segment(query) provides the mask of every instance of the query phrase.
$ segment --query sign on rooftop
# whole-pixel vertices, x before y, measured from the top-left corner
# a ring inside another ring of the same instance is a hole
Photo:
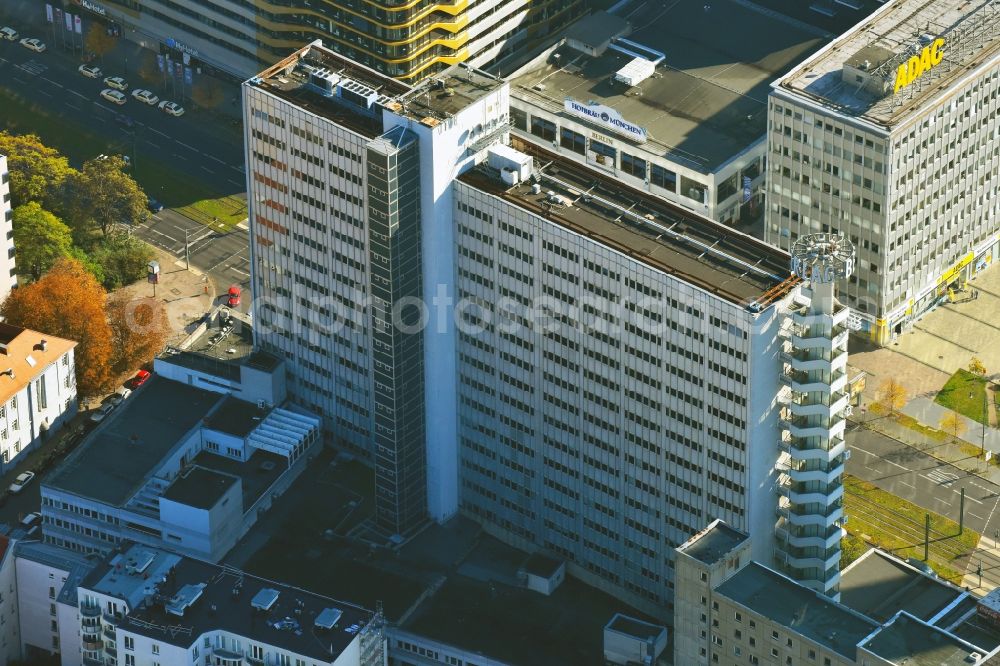
[[[929,45],[924,47],[919,55],[911,56],[906,62],[899,65],[895,79],[894,88],[894,94],[908,86],[942,61],[944,54],[943,49],[945,42],[942,38],[937,38]]]
[[[610,107],[592,102],[586,105],[567,97],[564,101],[564,107],[565,111],[599,125],[610,131],[630,139],[640,144],[647,140],[647,133],[645,128],[633,124],[623,119],[620,113]]]

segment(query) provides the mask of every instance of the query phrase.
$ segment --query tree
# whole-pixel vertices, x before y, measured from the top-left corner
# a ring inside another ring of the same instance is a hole
[[[39,203],[33,201],[17,207],[13,210],[12,221],[17,270],[19,275],[29,276],[36,280],[55,263],[57,259],[70,255],[73,249],[71,230],[54,215],[41,207]]]
[[[154,53],[144,48],[141,53],[137,71],[140,78],[144,81],[150,84],[163,83],[164,75],[160,70]]]
[[[0,308],[0,313],[8,323],[79,342],[76,352],[76,376],[80,393],[85,396],[95,395],[109,388],[113,381],[111,334],[105,311],[106,292],[80,262],[66,257],[57,261],[49,272],[36,281],[13,291]]]
[[[986,376],[987,370],[985,366],[979,358],[973,357],[970,362],[968,368],[969,372],[979,376]]]
[[[10,192],[13,204],[17,206],[33,201],[38,201],[47,209],[56,213],[63,212],[62,203],[64,198],[63,187],[68,177],[75,173],[64,156],[57,151],[42,144],[38,136],[32,134],[22,135],[14,135],[2,130],[0,134],[0,154],[7,155],[10,178]]]
[[[211,77],[201,76],[194,85],[192,91],[192,98],[195,104],[201,107],[210,109],[218,106],[225,101],[225,94],[219,81]]]
[[[954,411],[948,410],[941,418],[939,422],[940,428],[954,439],[958,439],[966,431],[967,427],[965,420],[961,415]]]
[[[119,155],[92,159],[85,163],[82,170],[72,181],[72,194],[75,204],[70,221],[79,243],[85,242],[93,230],[99,229],[105,237],[115,224],[139,224],[147,219],[147,197],[135,181],[124,172],[125,162]]]
[[[146,276],[148,263],[154,256],[152,249],[142,241],[124,232],[112,232],[90,252],[90,258],[101,268],[102,284],[109,290],[131,283]]]
[[[115,48],[117,41],[114,37],[108,34],[107,29],[97,23],[92,23],[91,27],[88,31],[84,41],[84,46],[85,50],[92,52],[97,56],[101,58]]]
[[[876,394],[876,403],[878,408],[885,413],[894,414],[906,404],[908,396],[906,389],[893,378],[888,378],[882,382]]]
[[[119,373],[129,371],[150,361],[164,348],[169,332],[169,325],[163,305],[157,300],[150,298],[131,299],[127,294],[119,293],[108,298],[107,313],[115,354],[113,366],[115,371]]]

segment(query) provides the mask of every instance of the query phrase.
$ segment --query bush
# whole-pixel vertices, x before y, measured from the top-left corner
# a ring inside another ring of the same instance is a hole
[[[102,283],[106,289],[113,290],[136,281],[146,276],[148,263],[154,256],[153,250],[140,240],[125,233],[120,232],[111,234],[97,245],[90,254],[91,261],[99,267],[103,277]]]

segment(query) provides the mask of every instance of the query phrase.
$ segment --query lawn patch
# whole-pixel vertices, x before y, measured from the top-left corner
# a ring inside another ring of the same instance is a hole
[[[943,406],[968,417],[979,423],[983,423],[986,417],[986,387],[987,381],[982,377],[960,368],[949,379],[935,397],[935,402]]]
[[[247,206],[246,201],[243,197],[232,195],[222,197],[201,199],[177,209],[181,213],[194,220],[221,231],[229,231],[247,218]]]

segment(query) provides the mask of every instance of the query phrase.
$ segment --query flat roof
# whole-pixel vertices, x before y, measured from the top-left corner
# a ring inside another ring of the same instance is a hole
[[[267,451],[256,449],[246,461],[236,460],[206,451],[202,451],[193,459],[192,463],[215,472],[240,479],[242,485],[243,509],[245,513],[288,468],[288,459],[283,456]]]
[[[860,646],[891,663],[909,666],[964,666],[970,663],[967,658],[974,653],[981,654],[977,649],[945,631],[921,622],[902,611],[889,623],[884,626]]]
[[[657,625],[630,617],[621,613],[617,613],[607,625],[605,628],[647,641],[651,638],[656,638],[667,631],[665,627]]]
[[[215,506],[218,502],[238,481],[237,477],[199,466],[193,466],[177,477],[165,491],[161,497],[175,502],[200,509],[208,510]]]
[[[539,216],[715,295],[746,307],[762,309],[787,293],[797,281],[790,273],[789,255],[784,251],[658,198],[636,190],[576,163],[525,142],[515,142],[515,147],[535,156],[538,174],[541,180],[541,193],[535,194],[527,181],[511,187],[499,180],[498,173],[484,167],[467,172],[459,178],[471,186],[504,199]],[[552,205],[546,200],[548,190],[560,195],[568,205]]]
[[[259,425],[270,410],[258,408],[256,404],[230,396],[225,398],[218,407],[205,421],[205,427],[238,437],[244,438],[248,435]]]
[[[222,395],[154,375],[108,416],[42,484],[53,488],[116,506],[123,506],[187,432],[196,427],[221,399]]]
[[[356,606],[276,582],[259,578],[234,570],[187,558],[180,558],[171,568],[173,573],[158,585],[158,595],[134,610],[120,623],[120,629],[172,645],[188,648],[204,633],[217,630],[252,638],[259,642],[324,662],[333,662],[356,637],[357,632],[372,619],[374,613]],[[267,611],[254,609],[250,601],[263,589],[277,590],[278,598]],[[343,612],[334,628],[324,629],[315,626],[316,619],[329,607]],[[183,601],[173,609],[181,608],[181,616],[166,610],[171,600]],[[204,584],[199,594],[193,591]]]
[[[708,12],[700,2],[641,3],[625,17],[634,28],[627,39],[664,54],[665,58],[656,68],[656,73],[633,89],[612,81],[613,74],[632,60],[632,56],[609,48],[599,57],[587,56],[564,45],[557,47],[558,63],[551,56],[546,62],[521,70],[511,81],[511,95],[561,113],[565,96],[585,104],[592,100],[616,109],[626,121],[646,128],[649,139],[642,147],[703,173],[712,172],[765,136],[767,99],[771,82],[824,44],[818,34],[775,12],[758,11],[737,0],[713,0]]]
[[[381,135],[384,130],[381,110],[384,108],[429,126],[434,126],[447,119],[487,93],[505,84],[503,80],[463,64],[459,64],[413,87],[384,75],[340,55],[325,47],[317,40],[253,77],[245,85],[259,87],[295,105],[371,138]],[[326,96],[310,83],[310,70],[328,72],[338,78],[348,79],[375,93],[377,97],[376,103],[366,110],[332,96]]]
[[[902,609],[926,622],[964,595],[964,591],[938,579],[928,576],[893,557],[873,549],[854,562],[842,572],[840,585],[841,603],[879,622],[885,622]]]
[[[756,562],[751,562],[716,588],[716,592],[772,621],[795,631],[805,637],[849,659],[854,659],[857,644],[879,626],[874,621],[867,619],[817,592],[803,586]]]
[[[539,552],[530,555],[525,561],[522,566],[527,573],[545,578],[549,578],[555,574],[564,563],[560,560],[556,559]]]
[[[774,83],[777,89],[806,99],[846,116],[862,118],[885,128],[901,124],[909,117],[944,95],[970,70],[993,61],[1000,55],[1000,33],[993,28],[1000,20],[1000,7],[990,0],[893,0],[860,22],[820,52]],[[897,68],[939,38],[944,40],[943,59],[901,90],[894,92]],[[841,71],[847,61],[862,66],[872,78],[885,84],[877,93],[859,85],[852,75],[846,82]]]
[[[746,541],[750,536],[728,525],[720,520],[716,520],[704,530],[696,534],[676,549],[706,564],[714,564],[735,548]]]

